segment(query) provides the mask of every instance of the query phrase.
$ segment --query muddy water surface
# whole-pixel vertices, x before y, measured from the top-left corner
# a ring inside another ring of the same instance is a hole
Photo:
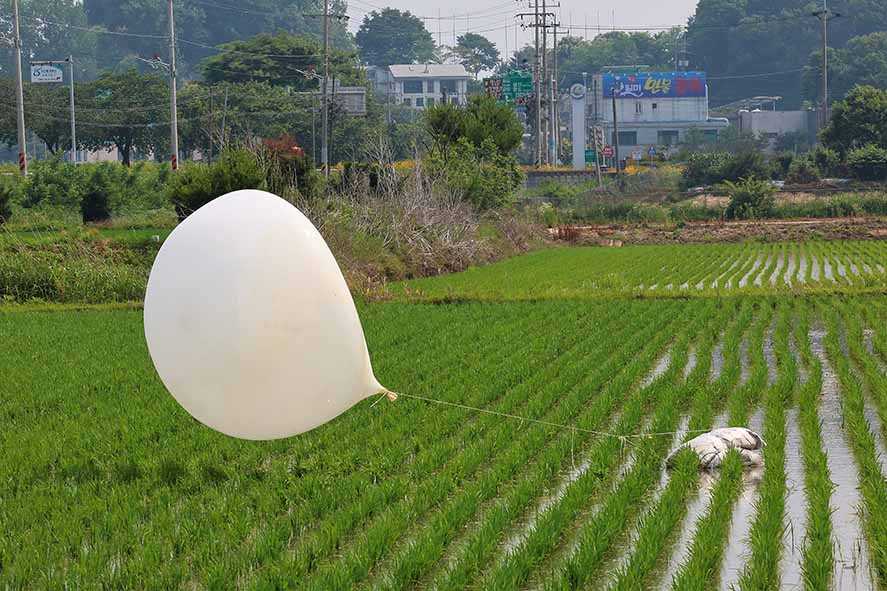
[[[824,349],[824,331],[817,328],[810,331],[812,350],[822,365],[823,377],[821,406],[822,436],[828,459],[828,466],[831,479],[835,485],[831,500],[833,533],[835,537],[835,570],[833,574],[833,584],[835,589],[860,590],[873,588],[869,548],[861,527],[859,509],[862,501],[858,487],[859,474],[844,434],[842,423],[842,413],[839,384]]]

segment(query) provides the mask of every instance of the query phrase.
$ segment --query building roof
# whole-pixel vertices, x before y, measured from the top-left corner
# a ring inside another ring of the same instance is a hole
[[[462,64],[396,64],[388,66],[393,78],[470,78],[471,76]]]

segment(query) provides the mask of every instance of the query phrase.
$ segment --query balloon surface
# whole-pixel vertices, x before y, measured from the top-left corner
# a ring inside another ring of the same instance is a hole
[[[361,324],[352,298],[339,267],[320,233],[297,208],[271,193],[245,189],[219,197],[187,217],[167,238],[153,263],[144,303],[144,329],[150,355],[166,388],[185,409],[200,422],[227,435],[252,440],[278,439],[302,433],[325,423],[368,396],[386,391],[374,377]]]

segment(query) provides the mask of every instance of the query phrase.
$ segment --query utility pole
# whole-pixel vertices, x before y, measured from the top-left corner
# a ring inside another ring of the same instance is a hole
[[[21,37],[20,32],[18,0],[12,0],[14,21],[14,31],[16,82],[17,126],[17,136],[19,148],[19,167],[21,175],[26,176],[28,172],[27,152],[25,126],[22,72]]]
[[[616,90],[614,86],[612,93],[613,128],[614,157],[616,166],[617,178],[620,189],[623,188],[623,174],[621,168],[618,129],[616,98]]]
[[[547,112],[549,106],[548,97],[550,90],[550,79],[547,60],[547,0],[542,0],[541,26],[542,34],[541,59],[541,80],[543,115],[543,138],[545,149],[543,153],[543,164],[549,164],[550,146],[549,132],[550,122],[550,118]]]
[[[542,164],[542,118],[541,114],[542,104],[541,97],[543,85],[542,85],[540,53],[540,41],[539,0],[534,0],[535,22],[534,20],[535,40],[534,79],[535,83],[535,166],[539,168]],[[20,139],[20,143],[24,140]]]
[[[828,74],[828,23],[830,19],[840,17],[840,14],[829,10],[827,4],[827,0],[823,0],[823,9],[812,14],[821,20],[822,28],[822,96],[821,125],[823,128],[827,125],[830,118],[829,87]]]
[[[168,0],[168,14],[170,41],[170,60],[169,64],[170,78],[171,108],[171,166],[173,171],[178,170],[178,160],[179,156],[178,141],[177,95],[176,70],[176,42],[174,20],[174,11],[173,0]]]
[[[570,30],[559,31],[560,22],[555,22],[553,26],[553,54],[552,103],[551,114],[553,134],[552,164],[557,165],[559,160],[560,152],[560,131],[559,118],[560,114],[558,56],[558,49],[557,38],[558,34],[569,34]]]
[[[77,160],[77,145],[76,134],[75,111],[75,98],[74,75],[74,66],[73,55],[69,55],[68,61],[70,69],[70,100],[71,146],[71,156],[70,161],[76,164]]]
[[[329,178],[329,150],[328,143],[329,121],[328,89],[329,71],[329,0],[324,0],[323,27],[324,56],[324,72],[322,82],[322,128],[321,151],[321,162],[325,177]]]

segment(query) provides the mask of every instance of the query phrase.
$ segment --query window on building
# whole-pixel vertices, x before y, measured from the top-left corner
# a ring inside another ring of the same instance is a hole
[[[419,97],[415,99],[415,106],[418,107],[423,107],[425,106],[424,101],[425,100],[421,97]]]
[[[404,98],[403,101],[403,105],[407,106],[411,106],[412,102],[410,98]]]
[[[440,87],[441,93],[444,93],[448,95],[454,95],[457,91],[457,85],[456,80],[440,80]]]
[[[636,114],[641,114],[643,111],[643,103],[639,102],[636,102],[635,106]]]
[[[430,107],[435,105],[435,98],[431,97],[429,97],[425,99],[426,105]]]
[[[618,134],[618,142],[620,146],[633,146],[638,145],[637,138],[637,131],[620,131]],[[615,142],[615,134],[613,137]]]
[[[405,80],[403,83],[403,92],[406,94],[423,94],[423,82],[420,80]]]
[[[430,81],[426,81],[426,93],[429,94],[433,94],[434,92],[434,81],[428,80]]]
[[[679,132],[676,130],[659,130],[658,133],[658,139],[657,141],[659,145],[670,146],[677,145],[679,142]]]
[[[658,104],[656,103],[652,103],[652,110],[655,111],[658,109]]]
[[[706,130],[703,130],[703,137],[704,141],[708,143],[712,143],[717,142],[718,138],[718,130],[714,129],[710,129]]]

